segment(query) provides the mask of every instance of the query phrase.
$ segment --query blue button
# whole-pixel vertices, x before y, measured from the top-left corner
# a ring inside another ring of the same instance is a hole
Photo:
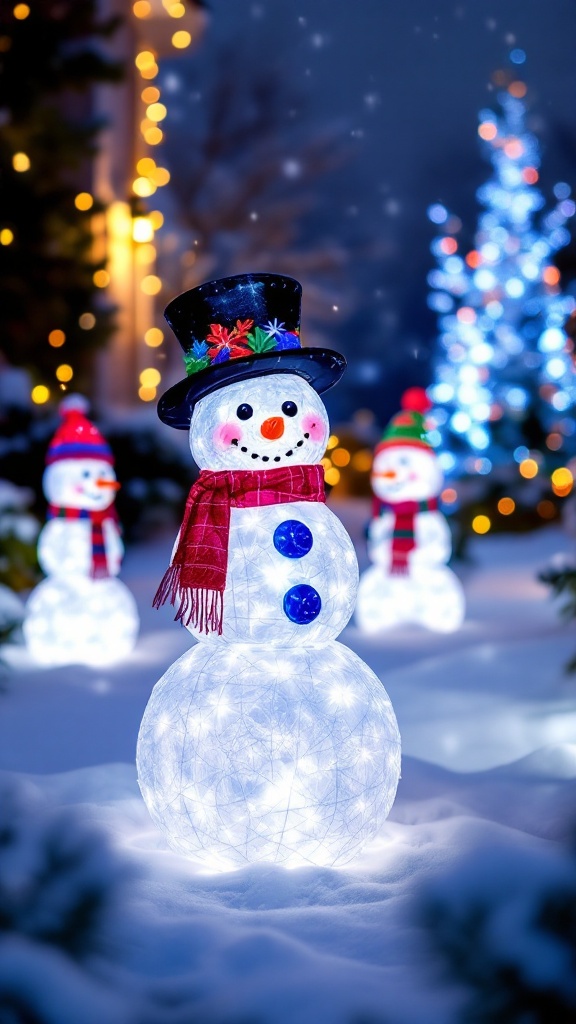
[[[309,528],[303,523],[297,520],[291,519],[280,523],[274,532],[273,539],[274,546],[279,553],[288,558],[300,558],[308,554],[313,545],[313,537]]]
[[[311,622],[319,615],[322,605],[320,596],[314,588],[306,584],[300,584],[293,587],[284,595],[283,604],[284,612],[291,621],[298,624],[306,624]]]

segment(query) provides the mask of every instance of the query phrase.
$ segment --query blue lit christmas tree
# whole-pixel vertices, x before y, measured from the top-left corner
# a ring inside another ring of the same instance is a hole
[[[526,126],[526,83],[505,72],[498,72],[498,112],[488,108],[480,111],[478,133],[493,170],[489,180],[476,192],[481,209],[472,247],[466,248],[460,238],[462,223],[439,204],[429,207],[428,216],[440,229],[431,247],[438,266],[429,274],[429,306],[438,313],[440,351],[429,393],[433,402],[431,438],[448,474],[489,474],[492,468],[532,458],[555,465],[576,451],[575,425],[572,413],[576,400],[576,377],[573,358],[573,342],[562,327],[576,306],[573,296],[562,293],[554,255],[571,240],[566,224],[576,211],[567,183],[554,186],[555,205],[548,209],[538,185],[540,160],[539,142]],[[511,53],[512,63],[524,63],[524,51],[516,50]]]

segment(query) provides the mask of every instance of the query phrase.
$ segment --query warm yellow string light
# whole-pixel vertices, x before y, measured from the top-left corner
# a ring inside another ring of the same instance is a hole
[[[149,151],[163,142],[164,134],[161,126],[167,118],[168,109],[156,80],[159,72],[158,55],[153,49],[142,48],[135,56],[135,66],[142,80],[142,87],[139,91],[141,103],[139,126],[141,139],[147,148],[146,154],[137,160],[132,185],[133,195],[141,200],[145,200],[170,182],[170,174],[167,168],[159,166]],[[162,280],[153,270],[152,265],[156,258],[154,235],[162,226],[164,219],[160,211],[153,211],[144,215],[139,214],[133,218],[132,237],[137,246],[134,257],[136,266],[146,269],[139,285],[140,290],[147,296],[157,296],[162,290]],[[185,49],[192,43],[192,33],[174,24],[175,30],[171,36],[171,44],[177,52]],[[186,16],[186,5],[178,0],[162,0],[162,5],[168,17],[177,21]],[[155,15],[150,0],[136,0],[132,5],[133,16],[141,22]],[[149,348],[162,346],[163,335],[159,328],[149,326],[143,333],[144,344]],[[139,396],[142,401],[152,401],[156,396],[156,384],[140,380]]]

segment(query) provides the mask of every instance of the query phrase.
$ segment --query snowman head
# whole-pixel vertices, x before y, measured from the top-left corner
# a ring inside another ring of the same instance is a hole
[[[102,511],[113,503],[118,486],[114,469],[107,461],[90,458],[59,459],[45,469],[43,481],[44,492],[50,504],[60,507],[83,509],[90,511]]]
[[[59,410],[61,421],[49,445],[46,461],[47,466],[43,481],[44,493],[51,504],[61,507],[100,511],[112,504],[118,486],[113,467],[113,457],[111,449],[98,429],[86,416],[88,401],[82,395],[69,395],[61,404]]]
[[[399,445],[384,448],[376,453],[373,463],[371,478],[373,491],[379,499],[386,502],[417,501],[427,500],[438,495],[442,487],[443,475],[437,458],[431,449],[406,445]]]
[[[443,475],[437,458],[426,437],[425,414],[432,406],[423,388],[411,387],[401,396],[401,411],[392,418],[375,452],[371,478],[372,487],[377,497],[384,501],[394,502],[427,500],[439,494],[443,484]]]
[[[200,469],[221,470],[259,470],[291,465],[319,463],[324,453],[329,435],[329,425],[326,410],[316,391],[297,373],[274,373],[230,384],[205,396],[195,406],[190,426],[189,439],[192,454]]]

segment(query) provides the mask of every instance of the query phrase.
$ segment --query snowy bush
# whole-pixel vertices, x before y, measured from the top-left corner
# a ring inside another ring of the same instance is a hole
[[[450,977],[467,988],[469,995],[461,1020],[467,1024],[573,1024],[576,1020],[576,859],[561,851],[540,845],[527,848],[490,844],[471,851],[449,872],[429,883],[424,896],[424,916],[434,947],[444,955]]]
[[[158,1018],[148,1016],[149,1008],[130,980],[113,966],[118,952],[105,938],[107,918],[121,896],[128,872],[98,832],[85,826],[76,813],[48,809],[26,786],[15,786],[9,777],[0,777],[0,1024],[137,1024]]]
[[[34,499],[34,492],[28,488],[19,487],[6,480],[0,479],[0,583],[16,591],[27,589],[35,585],[39,578],[39,572],[36,555],[36,544],[40,526],[39,522],[28,510]]]
[[[539,580],[551,587],[553,597],[561,599],[559,607],[560,614],[567,622],[576,618],[576,563],[559,554],[548,567],[539,574]],[[576,672],[576,655],[566,664],[566,672]]]

